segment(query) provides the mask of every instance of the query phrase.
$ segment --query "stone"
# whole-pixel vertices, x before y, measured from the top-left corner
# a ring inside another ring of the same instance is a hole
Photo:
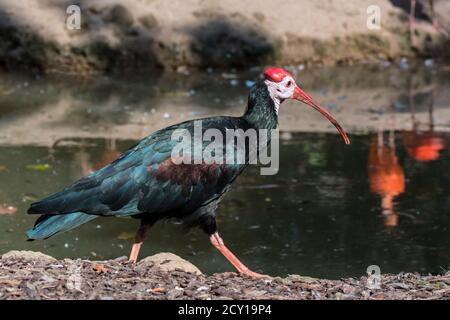
[[[36,252],[23,250],[23,251],[16,250],[12,250],[2,255],[1,258],[3,260],[15,260],[19,259],[27,261],[31,261],[45,263],[53,263],[58,261],[54,258],[48,255],[44,254],[40,252]]]
[[[133,24],[134,20],[133,16],[127,8],[119,4],[113,7],[110,12],[108,18],[107,16],[107,21],[111,22],[123,27],[129,27]]]
[[[152,256],[147,257],[138,262],[139,266],[153,265],[157,266],[164,271],[170,272],[177,270],[181,270],[185,272],[193,273],[201,275],[202,273],[197,267],[188,261],[183,259],[175,254],[169,253],[159,253]]]
[[[297,275],[293,274],[290,274],[289,276],[284,279],[293,282],[297,282],[312,283],[317,282],[318,279],[306,276]]]
[[[158,22],[156,18],[153,14],[150,13],[139,18],[139,20],[144,27],[149,30],[153,29],[154,28],[158,25]]]
[[[347,294],[351,294],[355,292],[356,290],[356,288],[350,285],[346,284],[345,283],[342,287],[342,289],[343,293],[349,295]]]

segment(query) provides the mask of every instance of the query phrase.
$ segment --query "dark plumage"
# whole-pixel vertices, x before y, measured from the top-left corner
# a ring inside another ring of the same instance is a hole
[[[177,142],[170,138],[175,129],[186,129],[193,134],[195,121],[187,121],[155,132],[121,155],[117,160],[97,171],[80,179],[65,189],[38,202],[32,204],[28,211],[29,214],[41,214],[34,227],[27,232],[29,240],[45,239],[61,232],[69,230],[100,216],[130,216],[141,220],[141,226],[138,230],[130,259],[135,261],[147,229],[158,220],[172,218],[181,219],[187,227],[197,225],[210,235],[211,241],[230,261],[240,272],[256,275],[246,268],[224,245],[217,232],[215,213],[218,204],[230,186],[248,164],[249,155],[247,147],[245,157],[248,163],[238,164],[174,164],[171,153]],[[225,138],[225,129],[275,129],[277,125],[277,112],[274,100],[271,96],[265,81],[259,81],[250,91],[246,113],[241,117],[217,117],[201,119],[203,131],[212,128],[220,130]]]
[[[109,165],[81,179],[58,193],[32,204],[28,211],[29,214],[43,214],[28,233],[29,239],[40,239],[47,238],[57,233],[77,226],[98,216],[134,216],[152,223],[164,218],[178,218],[191,221],[190,215],[197,215],[197,221],[203,228],[215,231],[214,218],[216,205],[230,185],[246,166],[246,164],[185,164],[175,165],[171,160],[171,151],[176,142],[171,140],[171,135],[175,129],[187,129],[193,134],[193,121],[187,121],[158,131],[142,140]],[[225,137],[225,129],[276,128],[276,112],[271,112],[270,117],[257,117],[252,114],[258,111],[255,102],[268,95],[266,87],[260,83],[251,90],[249,107],[244,117],[219,117],[202,119],[202,130],[216,128],[222,131]],[[202,217],[209,214],[212,218]]]

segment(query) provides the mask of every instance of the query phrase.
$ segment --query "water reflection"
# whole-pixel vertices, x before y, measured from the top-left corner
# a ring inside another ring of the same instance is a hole
[[[381,200],[381,206],[382,212],[385,218],[384,223],[387,227],[395,227],[398,223],[398,215],[395,211],[394,206],[394,199],[405,191],[405,175],[403,169],[399,163],[396,153],[394,132],[390,131],[387,145],[384,140],[384,133],[380,132],[372,137],[369,150],[368,166],[369,170],[368,174],[371,193],[372,192],[380,196]]]
[[[368,175],[370,190],[381,198],[381,211],[384,217],[384,223],[386,227],[398,227],[398,215],[396,208],[396,198],[405,192],[405,173],[403,168],[398,159],[397,153],[395,133],[396,123],[396,113],[388,107],[388,110],[380,110],[379,128],[377,133],[372,135],[369,151],[368,164]],[[434,99],[436,92],[436,88],[432,87],[428,92],[429,99],[427,117],[427,121],[419,121],[416,115],[415,95],[413,90],[409,90],[409,107],[411,115],[412,130],[401,130],[401,140],[409,156],[416,161],[420,163],[425,163],[438,160],[445,147],[444,141],[442,133],[435,132],[433,111],[434,107]]]
[[[427,162],[436,160],[440,157],[440,153],[444,148],[444,141],[440,134],[434,131],[434,118],[433,113],[435,90],[432,90],[430,103],[428,107],[428,119],[427,123],[422,123],[417,120],[415,113],[415,105],[413,97],[410,104],[411,112],[412,131],[403,131],[402,136],[403,142],[410,156],[414,159],[420,162]]]
[[[86,175],[98,170],[117,159],[121,153],[117,148],[116,143],[116,139],[110,138],[105,141],[105,147],[101,155],[100,159],[94,160],[96,159],[89,159],[89,155],[84,149],[80,150],[79,156],[83,175]]]
[[[319,277],[337,278],[364,274],[368,265],[379,264],[383,273],[404,271],[439,272],[448,267],[450,255],[450,160],[448,147],[450,119],[449,106],[450,96],[448,71],[431,69],[385,70],[365,66],[354,69],[320,69],[296,75],[311,93],[337,116],[352,133],[352,146],[344,148],[337,134],[327,134],[327,123],[305,108],[286,105],[281,114],[280,172],[275,176],[259,176],[259,168],[251,167],[241,176],[225,198],[218,212],[219,227],[223,236],[237,254],[253,269],[276,275],[295,273]],[[24,232],[34,223],[35,217],[24,214],[30,203],[63,188],[78,178],[107,164],[145,135],[161,127],[187,119],[219,114],[240,114],[248,91],[244,84],[246,79],[256,79],[260,70],[235,75],[238,85],[232,85],[219,73],[184,76],[162,76],[157,83],[141,81],[120,81],[116,79],[98,79],[86,84],[37,80],[16,80],[12,77],[0,78],[0,86],[8,89],[0,99],[0,237],[0,253],[12,249],[39,250],[55,256],[106,259],[128,254],[137,222],[133,220],[102,218],[47,241],[26,242]],[[190,260],[206,273],[231,270],[229,265],[210,245],[201,232],[181,233],[172,224],[159,224],[153,229],[143,250],[143,256],[163,251],[172,251]]]
[[[160,128],[189,119],[215,115],[239,115],[243,112],[248,93],[248,83],[258,79],[262,70],[256,69],[238,73],[231,71],[232,79],[228,73],[213,71],[209,73],[165,74],[155,80],[152,76],[142,75],[120,79],[99,77],[82,81],[76,78],[30,78],[14,75],[0,76],[0,87],[5,93],[0,99],[0,144],[52,145],[57,139],[76,138],[98,138],[139,139]],[[434,107],[437,127],[441,130],[449,131],[450,115],[446,110],[450,96],[449,68],[416,66],[411,63],[407,69],[377,65],[312,69],[307,71],[300,71],[296,68],[290,69],[301,84],[318,100],[336,116],[348,130],[365,132],[376,129],[377,119],[376,111],[382,106],[393,104],[398,115],[398,130],[409,130],[409,98],[411,89],[418,105],[417,112],[423,113],[423,101],[428,98],[433,87],[440,85],[443,90],[436,90]],[[286,131],[309,132],[332,132],[332,128],[313,111],[287,101],[280,115],[281,128]]]
[[[376,263],[386,272],[414,271],[437,272],[448,264],[450,236],[448,229],[450,222],[450,179],[448,150],[442,149],[438,160],[422,163],[411,158],[402,143],[402,132],[390,130],[374,134],[352,136],[352,147],[346,152],[341,152],[339,136],[332,134],[290,134],[288,140],[283,140],[280,149],[281,169],[277,176],[260,176],[258,167],[251,167],[241,176],[225,198],[218,212],[219,229],[232,247],[251,266],[271,274],[299,273],[308,275],[334,278],[363,274],[368,265]],[[134,144],[132,140],[73,139],[58,143],[51,152],[45,147],[0,147],[0,164],[8,169],[0,171],[0,202],[5,207],[14,206],[18,213],[0,215],[0,239],[1,250],[22,249],[43,251],[58,257],[75,257],[105,259],[128,254],[131,242],[128,235],[134,232],[137,222],[131,219],[101,218],[76,229],[45,241],[26,242],[24,232],[36,219],[24,213],[31,202],[64,187],[82,175],[97,168]],[[230,271],[229,265],[211,247],[202,232],[194,231],[186,235],[177,231],[177,226],[162,223],[155,226],[143,251],[144,256],[163,251],[172,251],[190,260],[206,272]],[[28,166],[32,160],[38,160],[45,170],[30,170]],[[443,141],[450,140],[450,135],[442,134]]]
[[[97,154],[94,159],[88,148],[95,147],[89,139],[73,140],[75,139],[61,139],[56,141],[49,149],[49,154],[47,159],[52,162],[56,160],[54,156],[58,149],[62,145],[67,145],[67,144],[76,146],[77,150],[74,155],[74,162],[79,163],[80,169],[80,176],[85,176],[102,168],[117,159],[121,154],[123,150],[119,150],[117,147],[117,138],[108,138],[104,140],[104,147],[99,156]]]

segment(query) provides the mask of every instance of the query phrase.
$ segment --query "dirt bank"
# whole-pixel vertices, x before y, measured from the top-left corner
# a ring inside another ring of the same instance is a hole
[[[59,261],[43,254],[32,252],[15,252],[5,253],[0,261],[0,299],[368,299],[372,300],[395,299],[450,299],[450,275],[426,276],[415,274],[381,275],[380,289],[370,289],[367,285],[367,277],[332,280],[317,279],[295,275],[291,275],[285,278],[273,278],[253,279],[240,276],[235,273],[224,273],[205,276],[192,264],[172,254],[159,254],[142,260],[136,265],[128,263],[125,257],[107,261],[96,262],[92,261],[64,259]]]
[[[200,0],[167,1],[159,0],[135,0],[75,1],[81,8],[80,30],[69,30],[66,25],[67,14],[66,9],[72,2],[56,0],[36,1],[30,0],[16,1],[0,0],[0,67],[9,70],[32,70],[82,73],[139,70],[150,68],[176,69],[182,66],[207,67],[244,67],[269,64],[337,64],[398,58],[402,56],[413,57],[448,55],[448,39],[445,35],[445,30],[450,27],[450,3],[446,1],[434,1],[442,32],[437,32],[426,17],[418,19],[415,31],[410,37],[407,10],[395,6],[388,0],[319,1],[299,0],[276,1],[266,0],[239,1],[233,0],[214,0],[205,2]],[[369,5],[377,5],[380,9],[381,28],[373,31],[367,27]]]

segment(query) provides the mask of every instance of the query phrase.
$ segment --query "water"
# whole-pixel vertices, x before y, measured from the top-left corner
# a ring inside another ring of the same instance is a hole
[[[404,271],[441,273],[449,268],[450,244],[450,158],[447,146],[450,140],[448,106],[443,98],[448,90],[448,82],[436,93],[434,83],[447,76],[425,70],[416,85],[397,88],[397,94],[389,97],[390,104],[376,109],[359,104],[367,120],[359,126],[345,124],[352,116],[346,113],[344,94],[355,104],[354,96],[372,86],[336,81],[337,77],[349,70],[316,71],[328,80],[317,85],[311,84],[319,101],[333,100],[332,96],[340,97],[333,111],[353,133],[349,136],[353,144],[345,146],[338,135],[327,133],[329,127],[319,128],[283,118],[287,127],[298,126],[301,132],[281,132],[280,171],[276,176],[260,176],[258,167],[250,167],[237,181],[221,204],[218,213],[219,230],[229,247],[252,269],[273,275],[299,274],[317,277],[335,278],[363,275],[369,265],[378,264],[384,274]],[[243,79],[251,78],[252,72],[239,76],[240,85],[228,85],[228,78],[220,74],[162,78],[154,83],[130,82],[103,78],[87,86],[73,80],[56,81],[3,76],[0,85],[6,93],[0,99],[0,226],[0,252],[16,249],[38,250],[57,257],[105,259],[128,255],[138,222],[132,219],[100,218],[79,228],[45,241],[27,242],[24,232],[33,225],[35,217],[24,214],[30,203],[66,186],[79,177],[108,163],[146,134],[171,122],[210,114],[239,113],[247,90]],[[145,256],[164,251],[173,252],[191,261],[207,273],[233,270],[227,261],[210,245],[206,235],[195,229],[184,235],[176,224],[160,223],[151,229],[141,253]],[[373,96],[371,103],[377,106],[377,91],[381,88],[374,87],[368,94]],[[401,71],[382,71],[386,80]],[[370,120],[379,124],[377,130],[370,129]],[[317,125],[326,120],[316,117]],[[416,72],[407,79],[414,79]]]

